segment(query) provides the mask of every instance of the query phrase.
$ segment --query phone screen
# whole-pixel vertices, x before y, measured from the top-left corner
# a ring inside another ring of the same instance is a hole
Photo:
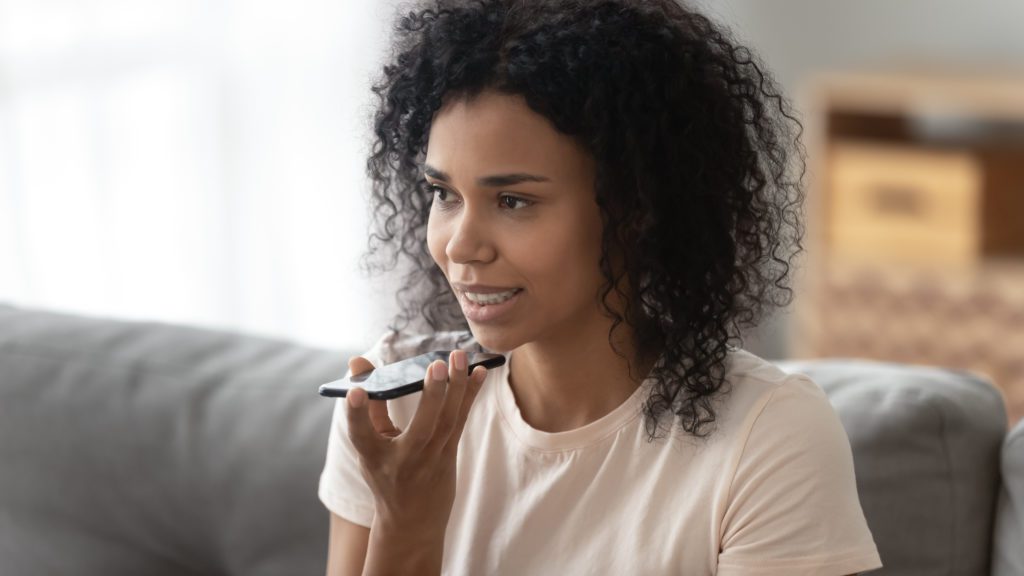
[[[369,372],[337,380],[321,385],[319,389],[320,395],[327,397],[345,397],[350,388],[363,387],[371,399],[391,399],[422,390],[427,367],[436,360],[449,361],[450,351],[434,351],[376,368]],[[503,365],[505,361],[504,355],[489,353],[470,354],[468,372],[480,365],[491,368]]]

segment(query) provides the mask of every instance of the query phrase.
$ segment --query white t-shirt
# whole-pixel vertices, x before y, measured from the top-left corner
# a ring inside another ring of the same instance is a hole
[[[570,431],[550,433],[532,428],[521,416],[508,382],[508,365],[491,369],[469,415],[458,450],[456,495],[445,537],[442,573],[449,575],[547,575],[586,574],[762,576],[845,575],[880,568],[882,564],[858,500],[849,439],[823,391],[804,375],[790,375],[742,349],[731,349],[727,374],[733,389],[716,408],[717,429],[705,443],[684,435],[676,423],[676,434],[648,443],[642,412],[648,381],[616,409],[590,424]],[[356,453],[347,436],[344,399],[338,399],[335,409],[318,496],[330,511],[354,523],[370,527],[374,514],[373,496],[361,474]],[[412,337],[391,332],[382,337],[365,356],[377,367],[430,350],[454,350],[457,331]],[[391,418],[400,429],[407,427],[421,395],[416,393],[389,402]],[[480,351],[471,339],[461,349]]]

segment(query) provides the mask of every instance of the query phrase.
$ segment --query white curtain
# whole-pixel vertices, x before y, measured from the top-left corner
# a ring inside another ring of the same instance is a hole
[[[369,281],[360,274],[356,261],[366,245],[365,158],[369,146],[370,84],[384,56],[393,2],[325,0],[0,0],[0,302],[83,314],[190,324],[286,338],[326,348],[363,347],[375,340],[393,311],[393,281]]]

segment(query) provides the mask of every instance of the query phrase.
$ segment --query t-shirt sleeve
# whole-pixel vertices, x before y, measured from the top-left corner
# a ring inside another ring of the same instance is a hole
[[[755,414],[736,464],[723,523],[717,576],[842,576],[880,568],[882,564],[859,502],[849,440],[837,415],[821,388],[804,376],[792,376],[772,390]]]
[[[328,510],[352,522],[363,526],[370,527],[375,514],[372,491],[362,475],[358,453],[349,438],[347,429],[346,398],[337,398],[335,402],[332,419],[328,435],[328,443],[325,465],[319,480],[318,496]],[[383,366],[389,335],[385,335],[374,344],[369,351],[362,355],[375,366]],[[349,376],[352,372],[347,370],[345,377]]]

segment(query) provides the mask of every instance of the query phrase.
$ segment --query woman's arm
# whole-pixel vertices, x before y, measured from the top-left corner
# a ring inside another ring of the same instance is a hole
[[[331,512],[330,517],[329,543],[326,576],[358,576],[362,575],[370,537],[370,529],[351,522]]]
[[[374,576],[400,574],[415,574],[425,576],[440,576],[441,572],[444,547],[444,533],[410,526],[394,526],[384,522],[377,516],[370,531],[370,535],[363,576]]]
[[[426,538],[412,538],[417,534],[425,533],[414,529],[403,530],[401,534],[375,522],[372,529],[351,522],[331,512],[331,519],[326,576],[354,576],[380,574],[411,573],[426,575],[440,573],[443,550],[443,536],[439,539],[426,534]]]

